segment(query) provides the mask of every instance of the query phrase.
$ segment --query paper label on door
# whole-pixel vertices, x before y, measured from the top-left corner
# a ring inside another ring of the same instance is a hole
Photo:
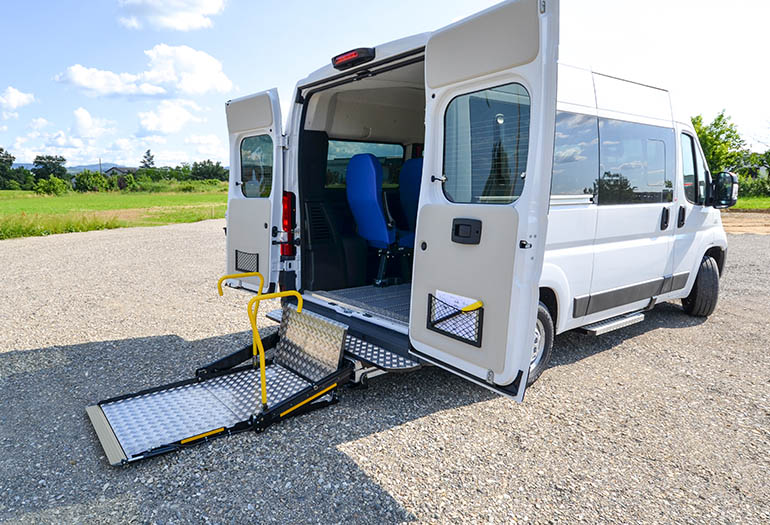
[[[445,303],[450,305],[459,310],[463,309],[465,307],[478,301],[477,299],[462,296],[443,291],[437,289],[435,295],[437,299]]]

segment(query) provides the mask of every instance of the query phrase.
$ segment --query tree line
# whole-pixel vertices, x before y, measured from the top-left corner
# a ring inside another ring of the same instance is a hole
[[[75,174],[68,173],[65,166],[66,161],[65,157],[54,155],[40,155],[35,157],[31,171],[23,166],[12,167],[16,157],[0,146],[0,190],[27,190],[56,195],[72,191],[84,192],[93,191],[141,191],[152,185],[170,181],[187,182],[206,181],[211,184],[229,180],[228,170],[221,166],[220,162],[206,160],[189,164],[183,163],[175,167],[155,167],[154,158],[150,150],[146,152],[136,172],[107,176],[100,172],[87,169]]]
[[[15,157],[0,146],[0,189],[21,190],[33,190],[43,193],[59,193],[72,190],[81,191],[141,190],[142,186],[165,181],[228,181],[228,171],[218,162],[207,160],[190,164],[184,163],[175,167],[155,167],[154,158],[150,150],[146,151],[135,174],[127,174],[114,177],[105,177],[102,173],[86,170],[73,176],[68,175],[65,165],[66,160],[60,156],[43,155],[35,157],[32,170],[21,167],[12,168]],[[697,134],[709,167],[713,173],[728,171],[737,173],[740,177],[740,196],[770,196],[770,177],[765,176],[770,169],[770,148],[762,153],[749,150],[735,125],[723,110],[710,123],[705,123],[701,115],[692,118],[692,123]]]

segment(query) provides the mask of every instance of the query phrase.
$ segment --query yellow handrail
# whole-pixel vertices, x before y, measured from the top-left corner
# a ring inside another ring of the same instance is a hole
[[[301,312],[303,305],[303,299],[300,293],[294,290],[286,291],[254,296],[247,305],[247,311],[251,325],[253,334],[253,366],[256,368],[258,363],[260,370],[261,399],[263,410],[267,410],[267,398],[264,349],[258,332],[257,323],[257,315],[259,302],[263,300],[292,296],[296,297],[298,302],[297,308],[297,312]],[[259,359],[257,364],[257,356]]]
[[[259,290],[258,294],[261,294],[264,284],[264,278],[261,273],[257,272],[249,272],[247,273],[241,273],[225,275],[218,280],[217,287],[219,295],[223,296],[222,284],[225,280],[230,279],[234,279],[252,277],[259,277]]]

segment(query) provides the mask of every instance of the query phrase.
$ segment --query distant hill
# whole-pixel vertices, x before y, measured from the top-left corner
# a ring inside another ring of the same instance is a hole
[[[92,164],[90,165],[67,166],[68,173],[78,173],[84,170],[99,171],[99,164]],[[117,164],[108,162],[103,162],[101,166],[103,172],[113,167],[124,167]],[[14,168],[19,167],[23,167],[31,171],[33,164],[31,163],[14,163],[12,167]]]

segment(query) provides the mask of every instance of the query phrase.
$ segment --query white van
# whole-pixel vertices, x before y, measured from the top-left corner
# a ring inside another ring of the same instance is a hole
[[[232,279],[228,284],[253,291],[299,290],[307,310],[343,324],[377,356],[362,358],[356,380],[387,370],[413,368],[386,363],[432,363],[518,401],[549,362],[554,335],[575,328],[598,334],[637,322],[658,302],[681,299],[686,313],[705,317],[714,310],[728,246],[718,210],[735,204],[738,183],[732,174],[711,175],[689,119],[674,117],[668,91],[558,63],[558,0],[521,0],[502,3],[443,29],[337,55],[329,63],[298,82],[284,131],[276,89],[227,102],[231,170],[226,232],[228,272],[262,272],[266,281],[262,290],[254,279]]]
[[[503,3],[436,32],[343,53],[297,84],[284,134],[276,89],[227,102],[231,168],[227,223],[227,274],[218,281],[256,292],[247,305],[253,343],[196,370],[194,378],[104,400],[86,408],[110,464],[123,465],[245,430],[263,431],[275,423],[337,402],[341,386],[387,372],[406,372],[431,363],[517,401],[548,364],[555,334],[576,328],[596,335],[637,322],[659,301],[681,299],[686,313],[705,317],[714,311],[727,245],[718,209],[736,203],[737,179],[729,173],[711,177],[689,121],[674,117],[667,91],[558,64],[558,1],[521,0]],[[278,297],[286,302],[268,317],[281,321],[278,331],[262,337],[256,324],[259,301]]]

